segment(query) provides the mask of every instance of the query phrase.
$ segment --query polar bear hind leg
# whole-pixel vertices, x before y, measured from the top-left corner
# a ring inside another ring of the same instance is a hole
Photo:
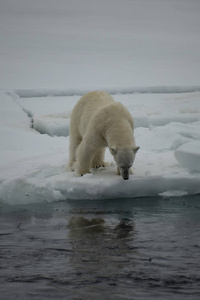
[[[77,133],[73,135],[70,135],[70,142],[69,155],[69,159],[67,167],[67,170],[72,171],[76,170],[75,169],[76,155],[78,147],[80,144],[82,140],[81,136]]]

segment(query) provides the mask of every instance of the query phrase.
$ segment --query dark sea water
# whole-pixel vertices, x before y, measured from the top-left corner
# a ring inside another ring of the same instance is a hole
[[[88,201],[81,200],[18,206],[0,206],[0,300],[25,299],[35,299],[39,300],[52,299],[146,299],[181,299],[200,299],[200,195],[191,197],[173,198],[136,198],[132,199]]]

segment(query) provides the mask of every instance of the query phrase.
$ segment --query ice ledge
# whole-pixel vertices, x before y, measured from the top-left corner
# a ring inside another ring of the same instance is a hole
[[[200,141],[193,141],[179,147],[174,153],[174,155],[176,159],[180,165],[187,168],[192,171],[200,171]]]
[[[76,95],[80,96],[90,91],[95,90],[103,90],[113,95],[118,94],[122,94],[145,93],[168,93],[183,93],[196,92],[200,91],[200,86],[165,86],[133,87],[121,87],[117,88],[111,87],[110,88],[100,87],[77,88],[71,89],[18,89],[14,91],[20,98],[42,97],[51,96],[72,96]],[[13,90],[12,92],[8,92],[8,94],[13,94]]]
[[[8,204],[16,204],[16,198],[17,200],[17,204],[23,204],[43,202],[51,202],[63,200],[100,200],[107,199],[108,201],[114,199],[125,199],[137,197],[165,196],[175,196],[194,195],[200,193],[200,176],[182,177],[166,177],[162,176],[138,177],[133,176],[129,181],[123,181],[122,177],[110,176],[102,176],[90,174],[80,177],[75,177],[70,173],[66,173],[64,174],[57,174],[57,175],[41,179],[42,178],[34,178],[20,177],[7,180],[3,182],[0,188],[0,193],[1,197],[0,202]]]

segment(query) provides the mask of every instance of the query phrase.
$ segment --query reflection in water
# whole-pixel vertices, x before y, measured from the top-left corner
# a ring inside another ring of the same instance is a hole
[[[71,263],[78,277],[76,278],[79,288],[81,284],[85,285],[86,281],[91,283],[95,283],[107,285],[116,285],[118,278],[123,271],[123,268],[127,268],[127,263],[134,264],[134,258],[137,252],[129,243],[133,241],[135,233],[135,225],[133,221],[122,219],[120,222],[115,220],[114,224],[109,224],[102,218],[91,218],[91,219],[80,216],[76,217],[72,217],[69,222],[68,226],[69,230],[69,236],[72,247]]]
[[[94,239],[95,234],[102,233],[110,232],[110,234],[117,233],[119,238],[127,237],[131,235],[133,236],[134,234],[134,227],[135,223],[134,222],[127,219],[122,219],[113,229],[108,227],[108,226],[103,218],[91,218],[91,219],[80,216],[76,217],[74,216],[69,220],[68,227],[70,230],[70,236],[81,236],[85,234],[88,238],[92,233]]]
[[[88,219],[84,217],[80,216],[76,217],[72,217],[69,221],[68,227],[70,230],[70,235],[71,237],[76,236],[81,236],[84,234],[88,235],[97,233],[102,232],[105,230],[104,223],[105,225],[105,223],[104,219],[100,218],[96,218]]]

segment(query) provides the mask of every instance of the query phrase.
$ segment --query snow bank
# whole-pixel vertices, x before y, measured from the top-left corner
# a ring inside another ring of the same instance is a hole
[[[129,110],[133,116],[136,124],[135,134],[136,142],[140,147],[134,165],[134,174],[128,182],[116,175],[116,167],[110,154],[106,150],[106,160],[111,164],[107,167],[91,171],[93,172],[82,177],[76,177],[73,172],[66,172],[66,165],[68,158],[70,113],[79,98],[78,96],[60,97],[55,96],[22,98],[12,93],[12,98],[1,91],[0,100],[3,108],[0,112],[1,129],[0,133],[2,141],[0,151],[1,158],[0,169],[0,201],[5,204],[28,203],[47,201],[56,201],[68,199],[109,199],[154,196],[159,195],[164,197],[181,196],[188,194],[195,194],[200,192],[199,182],[200,178],[200,172],[194,165],[198,166],[199,162],[200,118],[200,93],[168,94],[118,94],[114,96],[115,100],[123,103]]]

